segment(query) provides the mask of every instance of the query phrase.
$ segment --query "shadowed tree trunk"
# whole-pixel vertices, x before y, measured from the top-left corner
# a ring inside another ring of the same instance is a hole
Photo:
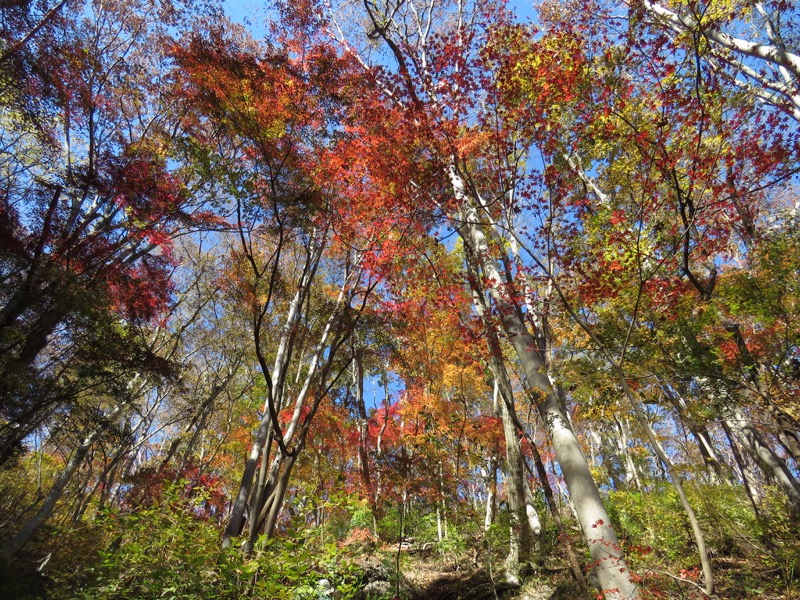
[[[472,264],[472,268],[485,278],[493,307],[498,314],[502,330],[516,353],[526,378],[525,383],[535,398],[535,402],[550,438],[593,561],[600,585],[607,598],[615,600],[639,598],[638,589],[631,579],[619,542],[590,471],[588,463],[567,417],[563,402],[550,382],[543,357],[539,353],[537,340],[529,331],[518,309],[505,291],[506,284],[495,258],[491,251],[475,204],[479,199],[469,197],[464,181],[455,164],[451,164],[448,170],[451,186],[460,210],[459,218],[453,220],[464,243],[468,259]]]

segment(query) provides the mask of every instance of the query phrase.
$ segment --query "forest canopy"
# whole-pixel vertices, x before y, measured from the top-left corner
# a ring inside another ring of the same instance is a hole
[[[787,1],[543,0],[525,8],[499,0],[270,1],[241,24],[217,0],[17,0],[0,4],[0,590],[9,598],[153,599],[158,598],[791,598],[800,596],[800,252],[800,14]]]

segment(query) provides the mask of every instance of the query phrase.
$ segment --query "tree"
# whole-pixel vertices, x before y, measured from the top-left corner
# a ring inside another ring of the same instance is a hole
[[[415,129],[424,128],[430,141],[425,149],[428,164],[412,180],[427,192],[430,210],[438,208],[464,242],[479,296],[484,294],[498,318],[498,328],[508,337],[524,369],[528,386],[542,395],[538,405],[566,479],[599,574],[602,587],[612,597],[636,596],[635,586],[631,583],[617,540],[579,444],[565,415],[563,401],[546,375],[546,366],[535,336],[531,335],[519,304],[503,258],[502,232],[486,198],[497,199],[499,210],[512,208],[505,200],[512,198],[528,146],[514,152],[516,141],[494,118],[490,63],[478,60],[482,36],[489,29],[509,24],[509,15],[491,3],[450,6],[446,4],[405,2],[396,5],[365,3],[369,37],[382,40],[398,71],[390,76],[381,66],[372,69],[386,98],[402,116],[409,138],[418,144]],[[512,560],[507,571],[510,578],[515,579],[520,565]],[[341,40],[354,52],[350,38]],[[361,62],[367,67],[366,54],[359,54]],[[514,545],[525,549],[524,537]],[[338,33],[342,39],[345,34],[340,24]]]
[[[249,313],[255,351],[265,385],[266,399],[224,539],[225,546],[242,531],[246,506],[248,513],[248,549],[252,547],[260,531],[272,535],[279,516],[291,472],[312,428],[312,422],[321,405],[346,370],[352,357],[340,358],[378,281],[376,273],[383,255],[395,252],[402,235],[395,232],[404,219],[378,214],[382,206],[391,205],[393,193],[374,188],[362,175],[358,154],[358,139],[344,129],[351,66],[307,31],[314,23],[290,21],[295,37],[283,40],[283,47],[259,49],[245,38],[227,38],[212,30],[210,42],[194,37],[187,49],[175,49],[184,80],[182,93],[194,113],[191,135],[202,151],[219,164],[232,184],[237,223],[237,245],[231,247],[231,272],[240,300]],[[272,345],[268,343],[268,325],[281,331]],[[230,153],[216,156],[208,151],[216,144]],[[205,129],[207,115],[213,117],[219,129]],[[290,369],[298,369],[294,382],[290,377]]]
[[[26,44],[10,43],[3,60],[3,201],[1,214],[0,276],[3,282],[0,313],[0,370],[2,374],[2,460],[55,411],[70,404],[76,393],[60,373],[78,348],[85,348],[84,359],[97,343],[123,363],[137,355],[134,351],[123,357],[122,348],[137,341],[133,327],[154,320],[170,298],[171,238],[207,220],[200,212],[177,168],[169,163],[170,128],[176,117],[162,85],[164,57],[157,42],[169,26],[179,26],[184,15],[168,4],[125,2],[94,7],[84,15],[82,6],[65,6],[47,16],[26,35]],[[6,35],[13,37],[26,21],[10,18]],[[99,320],[110,325],[102,332],[93,324]],[[121,345],[112,351],[113,338]],[[137,359],[147,357],[143,349]]]
[[[787,4],[779,2],[732,3],[724,7],[707,4],[672,7],[656,2],[645,0],[641,4],[633,3],[629,7],[631,22],[639,21],[653,31],[667,33],[682,47],[704,62],[712,69],[719,71],[735,87],[745,90],[755,102],[773,106],[796,121],[800,120],[800,57],[796,52],[796,16]]]

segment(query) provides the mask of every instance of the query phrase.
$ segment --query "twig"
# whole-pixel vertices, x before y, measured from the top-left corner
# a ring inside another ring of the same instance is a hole
[[[672,574],[668,572],[650,568],[646,570],[653,573],[665,575],[678,581],[690,584],[700,590],[704,595],[708,596],[705,590],[704,586],[691,580],[680,577]]]

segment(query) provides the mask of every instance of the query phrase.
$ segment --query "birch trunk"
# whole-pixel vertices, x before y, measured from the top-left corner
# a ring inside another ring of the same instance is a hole
[[[614,420],[618,430],[619,434],[617,439],[619,452],[624,459],[626,478],[626,482],[628,489],[632,489],[635,485],[635,489],[641,490],[642,486],[635,463],[631,454],[628,442],[628,425],[626,420],[621,420],[614,415]]]
[[[750,420],[746,418],[739,407],[729,409],[725,419],[725,423],[733,433],[737,440],[762,468],[767,476],[775,481],[780,488],[786,493],[793,513],[800,513],[800,486],[788,469],[785,463],[765,442]]]
[[[311,287],[326,242],[326,234],[322,234],[309,253],[297,290],[290,304],[285,321],[280,334],[274,363],[271,372],[265,361],[261,349],[261,325],[264,306],[260,317],[255,318],[253,325],[253,337],[261,368],[267,383],[267,398],[264,406],[263,415],[253,441],[245,466],[237,495],[222,540],[222,548],[230,547],[233,538],[240,535],[243,529],[245,509],[252,492],[255,474],[267,440],[274,426],[273,415],[281,410],[284,381],[292,350],[292,343],[302,311],[302,307]],[[262,463],[259,479],[264,480],[266,463]]]
[[[762,520],[761,513],[758,506],[761,498],[760,492],[752,485],[756,480],[753,474],[746,464],[738,448],[732,432],[726,423],[723,421],[722,426],[727,438],[736,464],[740,472],[741,479],[755,515],[757,519]]]
[[[500,318],[503,330],[515,351],[523,368],[528,388],[538,396],[537,407],[549,435],[592,558],[603,593],[610,599],[618,600],[639,598],[638,588],[632,581],[614,530],[577,438],[569,423],[563,403],[550,382],[543,359],[538,353],[536,340],[528,330],[517,308],[503,292],[504,282],[496,262],[492,256],[477,211],[467,196],[465,183],[452,163],[447,171],[456,200],[462,208],[458,231],[489,284],[489,293]]]
[[[522,454],[516,429],[507,402],[500,402],[500,409],[506,445],[507,492],[511,516],[510,523],[511,530],[509,554],[506,563],[507,578],[510,583],[519,583],[519,578],[526,562],[528,562],[533,546],[534,530],[530,524],[525,495],[526,484]],[[500,377],[508,377],[503,364]],[[511,385],[506,383],[509,391]]]
[[[710,596],[714,593],[714,579],[702,529],[694,511],[683,488],[682,479],[675,469],[673,464],[662,447],[649,424],[643,411],[633,394],[628,385],[621,368],[618,371],[620,384],[636,416],[638,422],[664,469],[668,472],[670,480],[688,517],[693,532],[705,579],[705,593]]]
[[[484,530],[488,531],[495,520],[497,488],[497,458],[493,453],[487,461],[487,473],[485,478],[487,491],[486,498],[485,516],[484,523]]]
[[[528,441],[536,470],[536,474],[541,484],[548,507],[557,527],[566,552],[572,575],[582,592],[584,596],[589,596],[588,586],[572,544],[569,534],[561,516],[543,461],[534,440],[527,432],[522,430]],[[526,468],[530,469],[526,462]]]
[[[674,407],[682,423],[684,423],[692,434],[696,441],[705,465],[710,471],[712,482],[730,482],[730,478],[725,471],[716,451],[707,428],[699,423],[686,412],[686,405],[685,401],[666,386],[661,387],[667,399]]]
[[[519,584],[522,569],[532,550],[534,533],[529,523],[525,498],[525,490],[526,486],[523,460],[514,417],[514,397],[509,377],[502,356],[502,351],[497,333],[488,317],[488,308],[484,303],[485,295],[474,289],[473,299],[476,310],[483,321],[489,350],[489,367],[495,379],[494,390],[494,398],[502,397],[502,401],[495,403],[495,408],[501,417],[506,448],[507,491],[510,516],[510,527],[509,550],[505,566],[507,580],[513,584]]]

